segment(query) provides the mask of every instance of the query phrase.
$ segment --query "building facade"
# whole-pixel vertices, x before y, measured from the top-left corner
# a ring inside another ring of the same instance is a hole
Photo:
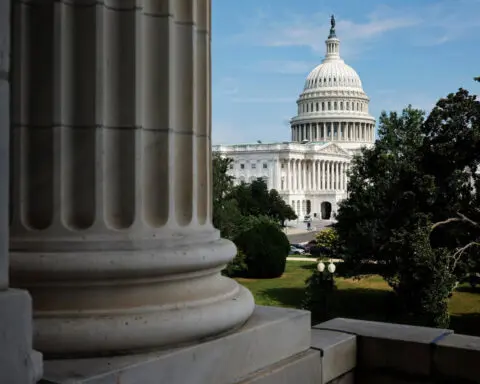
[[[335,33],[335,20],[332,15],[330,33],[326,42],[326,54],[322,63],[312,70],[306,79],[303,91],[297,101],[297,115],[291,119],[291,142],[265,144],[221,145],[214,146],[213,150],[234,160],[229,173],[235,177],[236,183],[249,182],[257,178],[263,178],[270,189],[277,189],[286,202],[291,205],[298,215],[313,214],[328,220],[337,210],[338,202],[346,197],[347,185],[347,173],[352,156],[363,147],[372,145],[375,138],[375,120],[369,113],[369,99],[363,89],[361,80],[355,70],[344,62],[340,55],[340,42]]]

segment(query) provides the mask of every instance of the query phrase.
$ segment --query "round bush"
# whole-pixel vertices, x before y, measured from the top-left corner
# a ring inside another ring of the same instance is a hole
[[[276,278],[281,276],[285,272],[286,259],[289,253],[290,245],[287,237],[275,223],[265,222],[260,222],[255,224],[249,229],[237,236],[234,241],[240,251],[244,253],[246,257],[245,259],[247,266],[247,276],[253,278]]]

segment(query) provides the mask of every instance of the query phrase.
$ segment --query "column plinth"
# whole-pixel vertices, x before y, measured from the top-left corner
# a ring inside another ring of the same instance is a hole
[[[219,273],[236,252],[233,243],[222,239],[211,223],[211,123],[210,0],[186,0],[143,2],[141,7],[133,0],[84,3],[76,2],[17,2],[12,15],[18,22],[14,36],[13,72],[14,122],[10,240],[12,285],[28,289],[33,299],[36,348],[50,356],[103,355],[171,347],[221,334],[242,325],[254,310],[254,301],[250,292]],[[41,53],[46,59],[40,63],[34,60]]]

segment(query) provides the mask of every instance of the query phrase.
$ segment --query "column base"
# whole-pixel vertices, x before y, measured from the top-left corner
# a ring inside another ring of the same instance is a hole
[[[65,358],[130,354],[195,343],[205,338],[219,335],[242,326],[252,314],[255,304],[251,293],[235,281],[221,275],[221,270],[236,252],[232,242],[219,238],[216,230],[211,236],[217,238],[181,245],[172,246],[164,241],[160,243],[161,248],[150,249],[101,251],[97,252],[93,250],[52,252],[11,252],[12,283],[29,290],[34,302],[34,346],[48,357]]]
[[[64,384],[74,382],[78,384],[132,384],[136,383],[149,384],[165,383],[174,384],[194,383],[199,384],[262,383],[314,383],[321,382],[321,360],[319,351],[309,351],[311,338],[310,325],[310,313],[306,311],[257,306],[252,316],[243,327],[227,335],[190,346],[155,353],[106,358],[46,361],[44,378],[53,384]],[[300,376],[296,376],[300,371],[304,373]]]
[[[42,376],[42,355],[32,349],[32,324],[31,299],[26,291],[12,289],[8,289],[4,291],[0,291],[0,383],[17,384],[32,384],[37,382]]]

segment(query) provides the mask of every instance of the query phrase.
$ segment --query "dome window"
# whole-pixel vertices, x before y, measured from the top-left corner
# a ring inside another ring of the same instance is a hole
[[[337,110],[337,102],[334,102],[334,110]]]
[[[343,110],[344,104],[343,106],[343,102],[340,102],[340,110]]]
[[[328,102],[328,110],[331,110],[331,102]]]
[[[319,104],[317,101],[316,106],[316,110],[318,113],[319,109]]]
[[[325,111],[325,104],[326,103],[322,102],[322,111]]]

